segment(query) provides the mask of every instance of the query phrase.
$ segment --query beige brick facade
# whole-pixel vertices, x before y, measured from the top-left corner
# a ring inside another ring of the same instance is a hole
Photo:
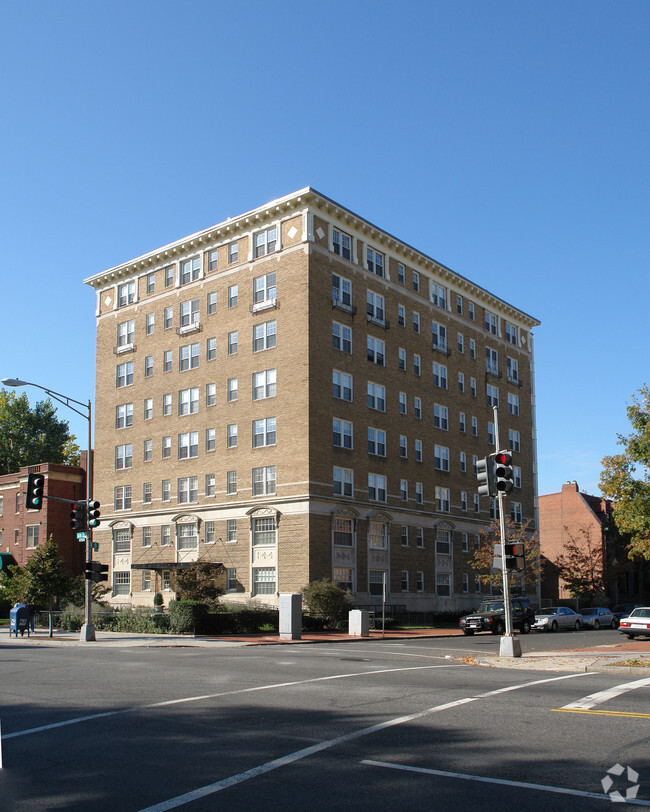
[[[536,519],[532,328],[539,322],[309,188],[85,280],[97,290],[97,357],[95,496],[102,504],[102,524],[94,535],[101,561],[110,562],[114,603],[150,604],[155,590],[169,597],[168,572],[196,559],[220,562],[228,571],[230,597],[275,602],[278,592],[297,591],[310,580],[326,577],[351,585],[361,605],[378,604],[385,571],[390,603],[414,608],[461,609],[476,603],[474,575],[468,564],[476,535],[490,518],[490,504],[483,498],[475,509],[473,460],[494,451],[487,434],[494,415],[488,396],[498,396],[501,447],[512,447],[519,478],[507,505],[521,519]]]

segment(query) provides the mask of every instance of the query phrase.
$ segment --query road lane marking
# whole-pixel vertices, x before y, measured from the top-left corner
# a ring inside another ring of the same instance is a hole
[[[413,666],[375,670],[320,677],[303,680],[270,684],[248,688],[190,697],[186,697],[92,714],[46,725],[2,735],[2,740],[10,739],[51,730],[98,719],[146,710],[224,697],[256,692],[304,685],[328,681],[389,673],[442,668],[458,668],[469,667],[463,664],[451,664]]]
[[[361,760],[362,764],[443,777],[500,785],[521,789],[530,789],[552,793],[611,802],[610,795],[603,793],[595,793],[567,788],[481,776],[406,765],[370,760]],[[627,800],[626,803],[650,807],[650,801],[636,800]]]
[[[579,714],[601,715],[625,717],[650,719],[650,714],[646,713],[641,713],[617,711],[599,710],[594,710],[571,708],[557,708],[555,709],[550,709],[554,712],[559,712]]]
[[[236,785],[322,751],[395,726],[423,718],[427,716],[496,695],[506,689],[464,698],[440,705],[411,714],[399,717],[328,740],[313,745],[257,766],[248,770],[146,808],[139,812],[165,812]],[[586,676],[585,672],[538,680],[509,687],[509,691],[558,681]]]
[[[587,710],[627,692],[650,685],[650,677],[620,684],[584,697],[572,703],[563,706],[560,710]]]

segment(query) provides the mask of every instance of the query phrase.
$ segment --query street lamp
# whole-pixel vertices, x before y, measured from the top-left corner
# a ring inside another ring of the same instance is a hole
[[[2,378],[2,384],[10,387],[33,386],[40,389],[87,420],[88,424],[86,481],[86,500],[87,504],[92,500],[92,464],[91,459],[92,437],[92,405],[90,399],[86,404],[33,382],[29,382],[16,378]],[[96,641],[95,629],[92,624],[91,613],[91,582],[85,578],[85,622],[81,630],[80,641]],[[86,532],[86,564],[89,565],[92,561],[92,530],[89,526]],[[85,411],[81,411],[72,404],[82,407]]]

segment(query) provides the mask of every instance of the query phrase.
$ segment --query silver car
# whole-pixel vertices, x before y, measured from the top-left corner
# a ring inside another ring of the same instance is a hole
[[[535,622],[531,627],[537,630],[556,631],[559,629],[571,629],[580,630],[582,623],[582,615],[567,607],[550,607],[541,610],[535,613]]]
[[[581,610],[583,618],[583,625],[596,630],[602,627],[615,628],[614,616],[610,610],[602,607],[590,607]]]

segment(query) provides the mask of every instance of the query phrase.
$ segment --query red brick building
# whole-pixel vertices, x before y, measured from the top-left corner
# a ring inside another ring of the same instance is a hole
[[[610,500],[580,492],[576,481],[565,483],[559,493],[539,496],[539,529],[542,570],[541,597],[545,603],[569,600],[570,596],[560,576],[555,562],[566,550],[567,543],[580,541],[589,538],[591,544],[600,546],[603,564],[607,596],[613,603],[626,602],[643,602],[650,597],[645,590],[647,583],[643,563],[629,561],[625,553],[625,542],[618,534],[613,519],[613,504]]]
[[[0,551],[3,568],[15,562],[22,566],[38,546],[53,536],[70,571],[75,574],[83,572],[85,557],[85,545],[77,541],[75,532],[69,525],[70,507],[68,503],[45,498],[42,510],[26,510],[25,502],[28,473],[41,473],[45,475],[45,495],[65,499],[86,499],[86,474],[84,468],[50,463],[42,463],[37,465],[22,467],[19,472],[0,476]]]

